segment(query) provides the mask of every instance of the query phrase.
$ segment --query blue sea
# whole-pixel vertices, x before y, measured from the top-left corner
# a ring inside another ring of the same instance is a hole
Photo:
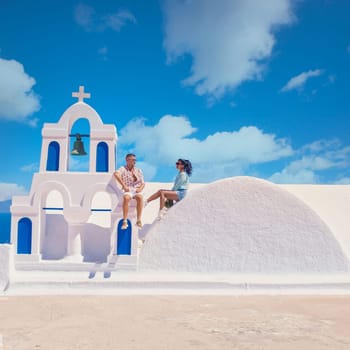
[[[0,213],[0,244],[3,243],[10,243],[10,236],[11,218],[11,214],[9,213]]]

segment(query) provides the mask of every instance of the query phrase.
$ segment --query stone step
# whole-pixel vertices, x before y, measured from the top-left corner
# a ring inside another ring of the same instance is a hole
[[[118,281],[114,279],[110,280],[107,279],[103,280],[93,279],[95,280],[73,281],[13,281],[4,292],[5,295],[46,295],[50,294],[61,295],[70,295],[74,294],[85,295],[133,294],[190,294],[241,295],[326,295],[350,295],[350,284],[335,284],[331,283],[327,285],[298,285],[294,286],[281,284],[275,284],[269,285],[238,283],[238,284],[205,282],[200,283],[179,281]]]
[[[110,269],[105,265],[86,270],[67,271],[31,270],[17,270],[11,275],[10,282],[4,293],[10,295],[57,294],[98,294],[102,295],[123,294],[203,294],[270,294],[350,294],[350,278],[349,274],[343,275],[326,276],[308,275],[294,277],[290,276],[223,275],[182,273],[159,273],[122,269]]]
[[[58,272],[76,272],[83,271],[81,272],[114,271],[136,271],[137,267],[136,263],[132,262],[128,263],[124,262],[96,263],[89,263],[67,262],[32,262],[28,263],[20,262],[15,262],[15,271],[22,271],[33,272],[37,271]]]

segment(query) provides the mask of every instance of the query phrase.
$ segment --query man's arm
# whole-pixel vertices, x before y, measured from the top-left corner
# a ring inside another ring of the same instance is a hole
[[[137,194],[138,193],[142,192],[145,186],[145,182],[144,182],[140,185],[142,186],[139,186],[136,190]]]
[[[122,187],[122,189],[126,192],[130,191],[129,190],[129,189],[124,183],[122,179],[119,171],[115,171],[114,174],[115,179],[117,180]]]
[[[144,178],[143,177],[143,173],[141,169],[138,169],[140,181],[141,181],[141,185],[136,189],[137,194],[138,193],[142,192],[145,186]]]

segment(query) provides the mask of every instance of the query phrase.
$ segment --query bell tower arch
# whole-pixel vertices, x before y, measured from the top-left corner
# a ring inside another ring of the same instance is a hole
[[[58,164],[57,172],[65,172],[69,171],[69,158],[72,151],[70,141],[73,136],[76,138],[77,135],[72,135],[71,132],[73,125],[80,119],[87,119],[90,126],[90,131],[88,136],[83,136],[85,132],[82,132],[81,139],[76,141],[89,142],[89,151],[86,156],[88,159],[88,172],[106,172],[110,173],[114,171],[116,167],[116,155],[117,133],[115,125],[103,124],[102,120],[98,113],[90,106],[84,102],[84,98],[90,98],[90,94],[84,92],[84,87],[80,85],[79,92],[72,93],[72,96],[78,98],[78,102],[69,107],[62,115],[57,124],[45,123],[42,132],[42,148],[40,166],[40,172],[53,171],[48,169],[47,165],[52,151],[49,152],[49,147],[52,142],[57,142],[56,148],[59,149],[57,162]]]
[[[68,162],[68,171],[83,172],[90,172],[90,134],[91,128],[89,120],[83,116],[80,118],[75,120],[71,127],[69,131],[69,137],[68,156],[67,154]]]
[[[109,159],[108,154],[109,156],[109,150],[108,145],[106,142],[102,141],[103,142],[98,143],[97,148],[96,171],[99,172],[108,172],[109,170]]]
[[[59,169],[59,162],[60,150],[60,146],[58,142],[56,141],[52,141],[49,143],[48,150],[48,154],[46,167],[46,171],[58,171]]]

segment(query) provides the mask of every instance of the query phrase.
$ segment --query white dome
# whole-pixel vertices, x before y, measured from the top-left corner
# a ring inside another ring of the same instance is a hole
[[[319,272],[342,272],[349,271],[349,263],[328,227],[313,210],[290,193],[267,181],[249,177],[236,177],[218,181],[189,192],[186,198],[171,208],[162,220],[153,224],[148,233],[146,241],[140,253],[139,268],[145,270],[164,270],[198,272],[276,273]]]

